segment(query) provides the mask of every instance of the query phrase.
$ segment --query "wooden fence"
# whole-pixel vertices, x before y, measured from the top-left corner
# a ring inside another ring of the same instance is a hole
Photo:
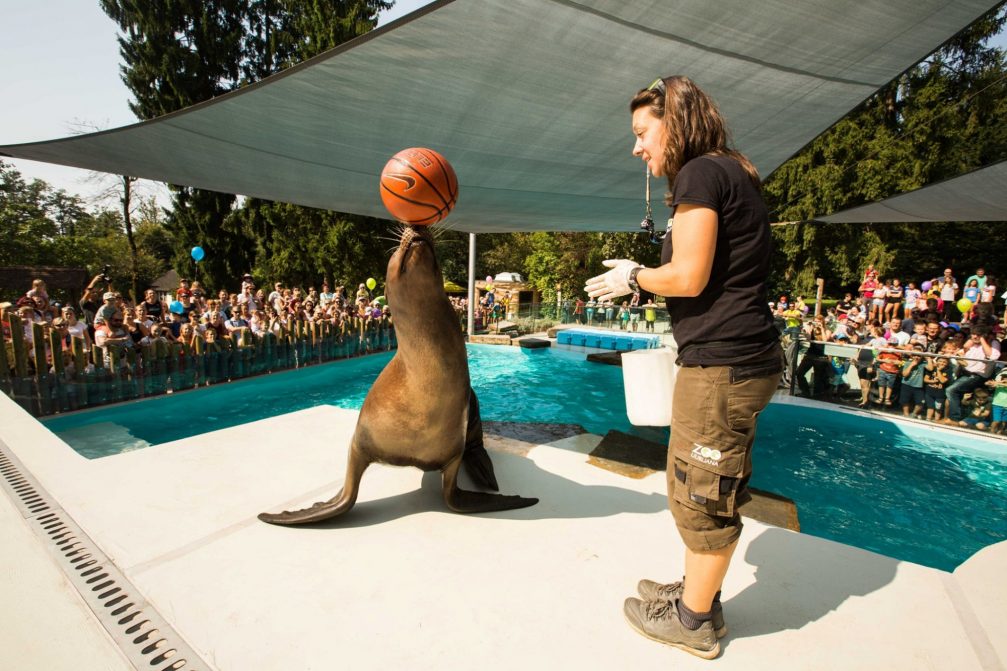
[[[388,321],[357,323],[339,328],[328,322],[296,322],[281,335],[269,333],[256,337],[244,328],[236,338],[221,338],[211,344],[197,337],[192,346],[162,340],[120,353],[120,348],[110,347],[107,352],[95,345],[87,352],[83,339],[73,338],[69,349],[65,348],[61,335],[46,324],[32,323],[32,344],[27,343],[22,320],[15,314],[10,314],[9,335],[0,331],[0,388],[35,417],[160,395],[287,369],[393,349],[397,346],[394,331]]]

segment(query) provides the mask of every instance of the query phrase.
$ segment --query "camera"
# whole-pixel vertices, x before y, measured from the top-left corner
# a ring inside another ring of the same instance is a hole
[[[110,277],[109,273],[110,269],[110,265],[107,264],[103,266],[102,273],[102,280],[106,282],[110,282]]]

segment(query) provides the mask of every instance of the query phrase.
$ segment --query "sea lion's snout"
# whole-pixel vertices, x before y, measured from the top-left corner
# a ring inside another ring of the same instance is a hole
[[[401,234],[399,246],[391,261],[396,267],[398,274],[405,274],[411,268],[421,264],[425,265],[429,264],[432,269],[437,269],[437,264],[432,236],[426,227],[417,227],[405,225]]]

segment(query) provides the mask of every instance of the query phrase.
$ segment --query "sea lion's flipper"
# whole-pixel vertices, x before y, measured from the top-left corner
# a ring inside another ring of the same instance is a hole
[[[467,473],[478,486],[494,491],[499,491],[499,487],[496,479],[492,462],[483,442],[483,432],[478,400],[474,391],[470,385],[466,438],[463,454],[463,462]]]
[[[343,488],[336,496],[327,501],[318,502],[307,508],[293,511],[284,511],[280,513],[262,513],[258,515],[258,519],[271,524],[282,525],[298,525],[322,521],[345,513],[353,507],[358,494],[360,481],[363,474],[370,462],[359,456],[354,446],[351,444],[346,472],[346,477]]]
[[[446,504],[452,511],[462,513],[476,513],[508,510],[528,507],[538,503],[538,498],[529,498],[513,495],[504,495],[463,490],[457,488],[457,476],[462,459],[456,458],[443,469],[443,493]]]

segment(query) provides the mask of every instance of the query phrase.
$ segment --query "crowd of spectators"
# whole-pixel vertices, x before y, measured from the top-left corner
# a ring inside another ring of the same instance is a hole
[[[996,318],[996,284],[981,268],[960,285],[949,267],[941,276],[917,285],[912,281],[903,285],[896,277],[882,282],[873,268],[867,269],[857,297],[850,293],[823,314],[807,319],[808,307],[800,296],[793,302],[783,295],[771,307],[782,323],[789,346],[788,355],[793,355],[802,335],[811,344],[793,373],[803,396],[851,397],[860,408],[876,407],[925,420],[998,433],[1007,433],[1007,369],[1001,361],[1001,344],[1007,332],[1004,322]],[[860,346],[852,357],[829,356],[824,346],[830,342]],[[860,388],[850,389],[848,370],[853,369]]]
[[[641,324],[645,332],[655,332],[659,312],[664,312],[663,308],[657,305],[652,297],[643,303],[640,292],[633,292],[628,300],[624,300],[617,304],[611,300],[600,302],[591,297],[586,301],[578,297],[572,302],[568,300],[563,302],[561,309],[563,323],[574,322],[590,326],[599,326],[633,332],[640,330]]]
[[[157,342],[180,342],[192,348],[198,339],[207,344],[246,341],[271,333],[281,337],[290,333],[297,323],[329,322],[341,334],[364,338],[376,325],[390,323],[390,311],[382,296],[375,297],[363,282],[352,293],[343,286],[332,288],[325,282],[319,292],[314,288],[288,287],[276,281],[269,293],[255,285],[250,274],[243,276],[237,294],[222,289],[213,295],[197,282],[181,278],[178,289],[166,296],[160,296],[154,289],[147,289],[142,299],[134,304],[113,288],[106,273],[93,277],[76,306],[51,302],[44,281],[35,280],[31,289],[14,304],[4,305],[3,328],[9,333],[8,310],[16,311],[22,322],[24,339],[30,347],[34,340],[34,324],[41,324],[62,339],[65,353],[69,357],[73,337],[81,338],[85,352],[96,346],[102,349],[106,363],[113,348],[120,353]]]

